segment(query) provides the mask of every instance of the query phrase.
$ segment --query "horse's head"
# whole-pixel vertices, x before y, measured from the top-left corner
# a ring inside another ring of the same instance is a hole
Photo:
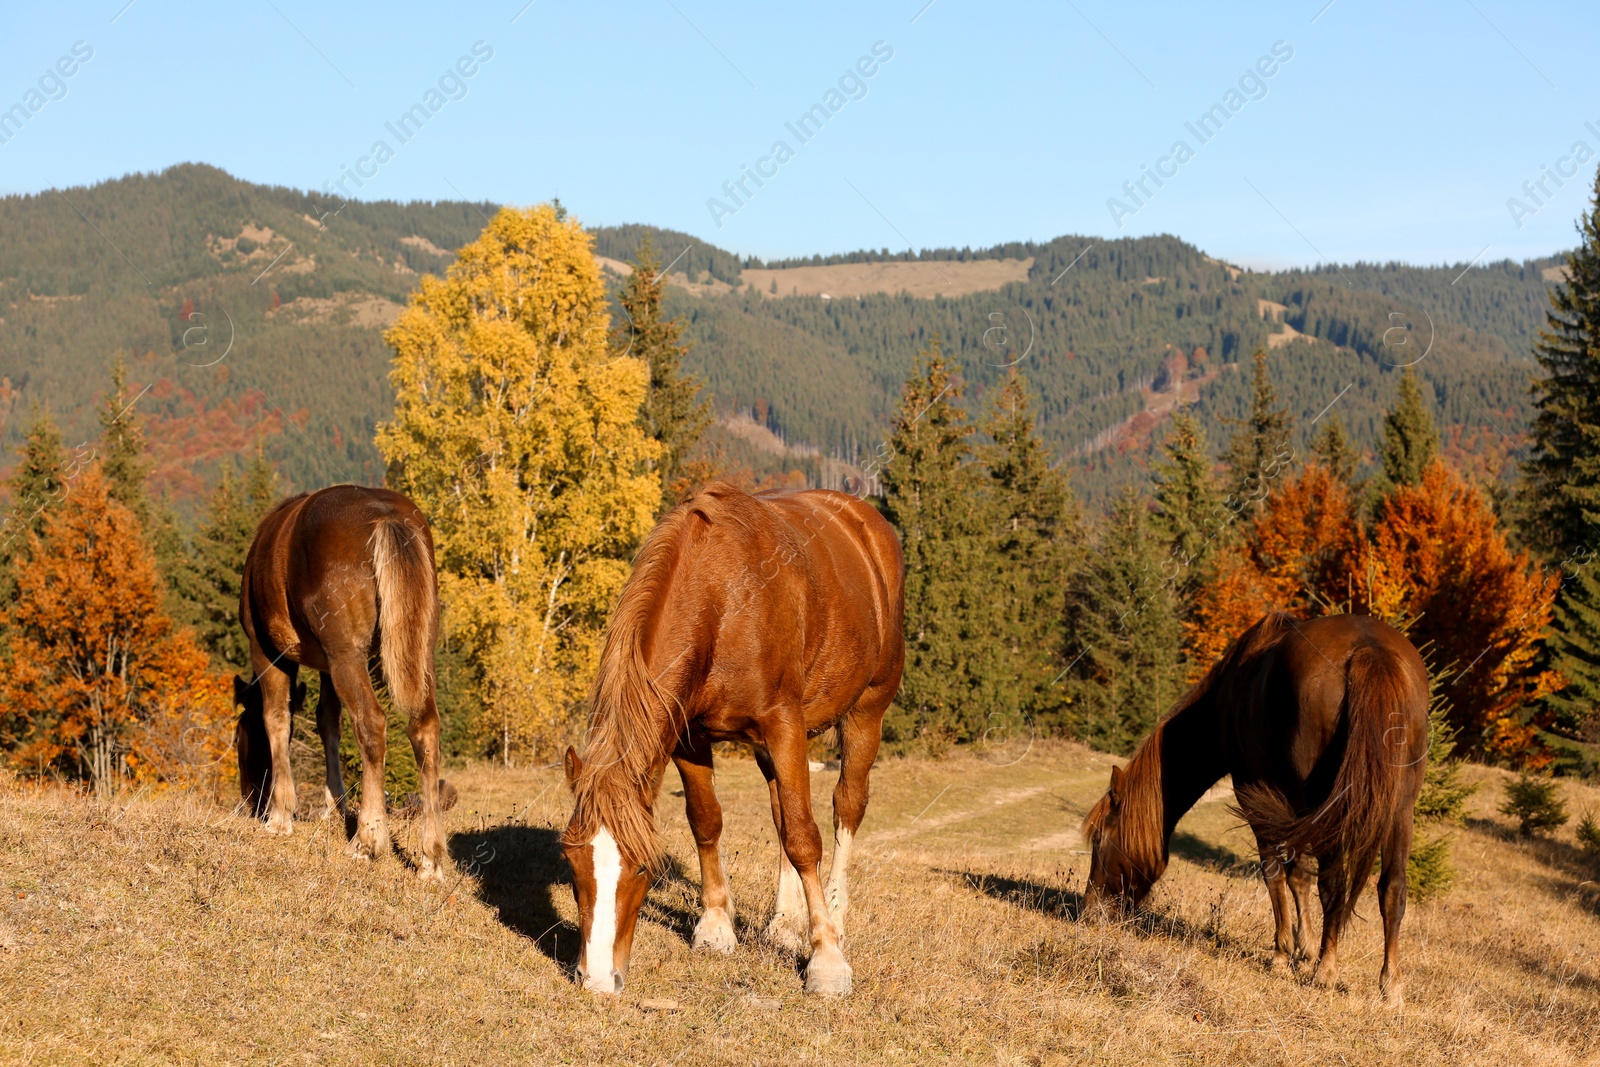
[[[602,819],[588,818],[581,798],[563,840],[564,851],[573,873],[573,888],[579,915],[582,947],[576,972],[579,982],[589,991],[608,994],[620,993],[625,983],[636,922],[651,881],[649,860],[629,855],[629,851]],[[564,762],[569,787],[575,787],[584,764],[570,746]]]
[[[1163,872],[1165,865],[1164,850],[1157,848],[1152,856],[1149,844],[1151,830],[1141,812],[1134,812],[1130,803],[1129,775],[1120,767],[1113,767],[1108,791],[1093,807],[1084,820],[1083,833],[1092,848],[1091,865],[1084,898],[1083,914],[1109,906],[1125,911],[1137,907]]]

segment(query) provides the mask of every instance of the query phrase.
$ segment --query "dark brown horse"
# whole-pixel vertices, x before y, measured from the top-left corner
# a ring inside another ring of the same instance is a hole
[[[380,858],[389,848],[384,789],[386,719],[373,684],[371,668],[376,660],[390,700],[405,715],[422,783],[420,872],[424,878],[442,878],[447,857],[441,823],[438,769],[440,725],[434,699],[433,661],[438,625],[438,602],[430,527],[412,501],[393,491],[341,485],[283,500],[259,524],[248,553],[242,581],[241,622],[250,642],[253,678],[236,681],[236,698],[244,706],[236,733],[243,797],[257,814],[265,814],[268,833],[291,834],[296,800],[288,748],[291,716],[304,694],[297,680],[301,666],[322,672],[317,717],[325,752],[327,782],[324,817],[335,808],[344,813],[344,790],[338,758],[341,706],[349,710],[362,760],[362,802],[352,853],[360,858]]]
[[[652,806],[669,758],[678,767],[702,871],[702,914],[694,934],[694,947],[730,953],[735,948],[734,908],[717,849],[723,819],[713,788],[712,741],[751,742],[767,782],[780,845],[777,903],[767,936],[783,946],[811,953],[805,980],[809,993],[845,994],[852,977],[840,947],[847,904],[846,866],[868,799],[868,776],[879,745],[882,718],[899,685],[903,663],[902,557],[894,531],[873,508],[851,496],[829,491],[767,492],[752,496],[724,484],[712,484],[665,517],[645,540],[610,624],[590,701],[590,729],[583,759],[569,748],[565,766],[576,804],[563,844],[572,868],[583,942],[577,975],[588,990],[619,992],[626,978],[636,920],[660,854]],[[821,839],[811,809],[807,739],[837,724],[843,761],[833,800],[835,840],[831,878],[825,891],[820,875]]]
[[[1428,746],[1428,679],[1421,657],[1403,635],[1373,617],[1345,615],[1298,622],[1286,614],[1270,614],[1248,629],[1156,728],[1124,768],[1113,769],[1109,792],[1089,811],[1083,831],[1094,847],[1084,910],[1111,900],[1137,905],[1166,868],[1170,838],[1179,819],[1221,776],[1231,774],[1241,813],[1254,832],[1276,922],[1274,969],[1290,971],[1295,957],[1307,955],[1306,921],[1309,917],[1310,857],[1315,859],[1323,919],[1322,942],[1313,984],[1328,986],[1336,980],[1336,944],[1380,852],[1379,899],[1386,943],[1379,989],[1394,1004],[1402,998],[1397,938],[1406,903],[1406,868]]]

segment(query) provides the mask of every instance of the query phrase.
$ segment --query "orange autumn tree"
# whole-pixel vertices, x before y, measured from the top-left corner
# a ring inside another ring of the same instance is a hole
[[[48,515],[42,535],[30,534],[28,558],[16,573],[16,600],[7,613],[8,668],[0,674],[0,741],[18,770],[37,774],[58,773],[87,782],[104,796],[125,779],[142,783],[215,784],[229,773],[232,707],[228,680],[208,670],[208,658],[187,631],[176,631],[163,608],[163,591],[151,552],[131,511],[109,496],[107,480],[96,465],[74,480],[63,502]]]
[[[1435,660],[1447,673],[1440,688],[1450,701],[1452,722],[1474,748],[1510,759],[1540,764],[1549,759],[1536,744],[1535,722],[1525,722],[1519,713],[1562,686],[1557,673],[1537,668],[1539,636],[1550,620],[1560,573],[1538,574],[1526,553],[1512,553],[1484,494],[1435,457],[1424,470],[1420,484],[1398,486],[1382,501],[1370,535],[1369,600],[1376,605],[1397,605],[1401,612],[1417,618],[1407,632],[1415,644],[1433,646]]]
[[[1197,673],[1209,666],[1236,636],[1268,610],[1284,610],[1306,617],[1344,609],[1404,624],[1413,643],[1428,648],[1453,722],[1473,749],[1535,764],[1541,761],[1532,724],[1524,723],[1518,713],[1559,686],[1559,676],[1536,667],[1539,633],[1549,620],[1558,579],[1539,576],[1525,554],[1513,554],[1484,495],[1435,457],[1424,469],[1419,484],[1392,487],[1368,530],[1363,530],[1347,485],[1316,461],[1272,495],[1232,550],[1222,555],[1213,579],[1199,591],[1185,635]]]
[[[1244,527],[1242,539],[1219,557],[1212,580],[1197,591],[1192,615],[1185,628],[1192,672],[1197,679],[1221,654],[1235,637],[1268,611],[1283,610],[1302,615],[1322,613],[1316,604],[1349,599],[1362,553],[1363,538],[1348,486],[1320,462],[1312,462],[1296,477],[1268,496],[1259,515]]]

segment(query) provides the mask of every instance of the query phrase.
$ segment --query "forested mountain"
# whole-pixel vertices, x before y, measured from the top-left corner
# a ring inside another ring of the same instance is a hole
[[[634,225],[594,229],[596,254],[625,261],[647,234],[681,285],[668,289],[668,310],[685,323],[686,368],[704,378],[717,414],[750,413],[769,450],[723,429],[718,438],[729,459],[821,475],[820,457],[859,459],[877,450],[917,349],[939,335],[970,383],[968,403],[978,403],[1015,361],[1037,391],[1040,429],[1084,494],[1096,499],[1141,471],[1157,429],[1179,398],[1193,400],[1209,440],[1220,444],[1247,403],[1248,381],[1232,370],[1256,348],[1269,347],[1274,380],[1295,421],[1297,446],[1329,403],[1369,454],[1402,365],[1413,361],[1436,402],[1447,449],[1483,476],[1495,476],[1528,417],[1529,349],[1558,259],[1462,268],[1360,265],[1273,274],[1238,270],[1173,237],[1115,240],[1079,237],[920,254],[861,252],[761,265],[672,230]],[[372,433],[393,405],[381,332],[424,272],[440,273],[496,210],[488,203],[329,203],[316,194],[243,182],[209,166],[186,165],[82,188],[0,199],[0,429],[8,451],[21,439],[34,403],[51,410],[71,444],[93,435],[95,405],[119,351],[150,427],[158,490],[192,500],[227,458],[251,452],[260,440],[294,487],[382,477]],[[936,272],[975,258],[1032,260],[1026,279],[994,290],[930,298],[884,293],[850,297],[797,296],[741,283],[745,268],[868,264],[913,259]]]

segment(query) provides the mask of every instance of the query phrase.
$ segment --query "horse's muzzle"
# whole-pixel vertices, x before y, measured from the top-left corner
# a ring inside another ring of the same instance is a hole
[[[610,982],[608,983],[597,976],[591,976],[581,967],[577,967],[576,976],[579,983],[583,988],[591,992],[607,995],[621,994],[625,985],[624,973],[614,967],[610,972]]]

